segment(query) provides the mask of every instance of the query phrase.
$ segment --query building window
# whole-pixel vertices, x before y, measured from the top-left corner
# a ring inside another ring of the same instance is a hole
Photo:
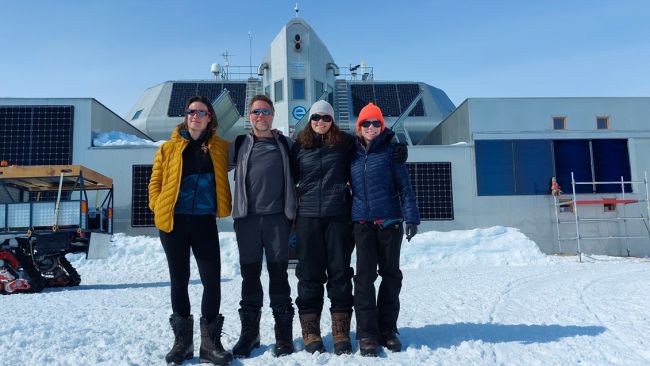
[[[264,94],[268,97],[272,96],[271,95],[270,86],[267,85],[264,89]]]
[[[328,85],[327,88],[328,94],[327,99],[329,104],[333,106],[334,106],[334,90],[332,86]]]
[[[324,92],[324,83],[320,82],[321,81],[314,80],[314,101],[317,101],[321,97]]]
[[[141,114],[143,110],[144,109],[139,109],[141,110],[136,111],[131,119],[132,121],[136,119],[138,119]]]
[[[565,193],[572,193],[571,176],[572,172],[576,182],[611,182],[620,181],[622,176],[624,181],[631,181],[631,169],[630,169],[628,148],[626,139],[579,139],[574,140],[553,140],[553,147],[555,166],[555,175],[559,184]],[[621,193],[621,184],[599,184],[595,185],[581,184],[575,186],[576,193],[590,194],[595,193]],[[624,184],[624,192],[632,192],[631,184]]]
[[[596,119],[597,130],[609,129],[610,127],[609,121],[609,117],[607,116],[597,116]]]
[[[279,80],[274,83],[274,102],[279,102],[283,100],[283,84],[282,80]]]
[[[566,125],[566,117],[553,117],[553,129],[556,130],[565,130],[567,126]]]
[[[616,203],[605,203],[603,206],[604,212],[615,212],[616,210]],[[604,198],[613,200],[616,198],[614,197],[610,198]]]
[[[291,99],[298,100],[304,100],[305,98],[305,79],[292,79],[292,86],[293,98]]]
[[[477,191],[479,196],[520,195],[545,195],[550,193],[550,177],[557,176],[557,182],[566,194],[573,193],[571,175],[578,182],[614,182],[631,180],[631,171],[629,162],[628,143],[626,139],[563,139],[559,140],[475,140],[476,175]],[[614,184],[581,184],[575,186],[576,193],[611,193],[632,192],[631,184]]]
[[[559,212],[562,213],[572,213],[574,212],[573,207],[574,209],[573,199],[571,198],[566,198],[562,199],[559,199]]]
[[[477,183],[477,191],[479,196],[513,195],[544,195],[550,192],[550,178],[553,174],[553,158],[551,141],[547,140],[476,140],[475,144]]]

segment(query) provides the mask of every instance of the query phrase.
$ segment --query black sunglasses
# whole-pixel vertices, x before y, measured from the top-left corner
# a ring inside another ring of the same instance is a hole
[[[250,113],[254,115],[261,115],[268,116],[272,114],[272,112],[270,109],[264,108],[260,108],[262,109],[252,109]]]
[[[196,114],[201,117],[204,117],[210,115],[210,112],[206,111],[189,109],[185,111],[185,114],[189,116]]]
[[[318,121],[323,120],[321,121],[328,123],[333,121],[332,116],[328,115],[326,115],[312,114],[310,118],[311,121]]]
[[[367,120],[360,123],[360,125],[361,127],[366,128],[370,127],[371,125],[376,128],[381,128],[382,124],[381,121],[375,120],[371,121]]]

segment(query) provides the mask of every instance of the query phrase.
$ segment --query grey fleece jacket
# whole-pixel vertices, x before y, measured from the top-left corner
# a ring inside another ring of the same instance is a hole
[[[248,198],[246,194],[246,177],[248,168],[248,164],[253,146],[253,133],[247,135],[240,147],[237,156],[235,156],[235,145],[234,141],[229,145],[228,152],[228,170],[235,169],[235,184],[232,214],[232,219],[245,218],[248,214]],[[283,162],[285,185],[285,196],[284,212],[286,217],[290,220],[295,219],[296,201],[293,179],[290,169],[290,153],[292,142],[290,139],[273,131],[273,135],[280,150]],[[285,144],[280,141],[280,139],[286,139],[289,150],[286,149]]]

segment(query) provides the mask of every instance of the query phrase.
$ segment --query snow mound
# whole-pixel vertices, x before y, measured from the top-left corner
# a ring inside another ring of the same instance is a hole
[[[111,131],[109,132],[103,132],[98,134],[93,140],[93,146],[159,146],[166,141],[163,140],[156,142],[140,138],[134,135],[133,135],[118,131]]]
[[[401,254],[401,268],[409,269],[443,267],[492,266],[510,265],[519,266],[534,264],[550,264],[555,260],[542,253],[534,242],[529,239],[517,229],[497,226],[491,228],[444,232],[429,231],[418,234],[409,242],[403,240]],[[113,237],[108,258],[104,260],[85,260],[83,255],[69,255],[70,260],[83,276],[85,283],[109,284],[128,283],[156,282],[163,278],[168,279],[168,269],[164,251],[158,237],[128,236],[118,232]],[[231,232],[219,232],[223,279],[240,277],[238,249],[235,234]],[[191,260],[191,278],[200,278],[193,256]],[[356,261],[356,250],[353,265]]]
[[[132,237],[121,233],[113,234],[108,258],[100,260],[86,260],[84,254],[70,255],[68,257],[73,265],[81,273],[85,283],[101,283],[106,284],[152,282],[160,281],[161,278],[169,279],[169,275],[165,253],[158,237],[137,236]],[[236,241],[234,233],[228,232],[219,233],[221,250],[222,278],[233,278],[239,276],[239,259]],[[193,255],[190,260],[191,268],[191,278],[200,278]]]
[[[548,264],[552,262],[551,258],[541,252],[536,244],[517,229],[498,226],[493,227],[459,231],[441,232],[431,231],[418,234],[409,242],[404,240],[402,244],[401,257],[401,267],[409,269],[427,267],[450,267],[484,265],[511,265],[518,266],[534,264]]]

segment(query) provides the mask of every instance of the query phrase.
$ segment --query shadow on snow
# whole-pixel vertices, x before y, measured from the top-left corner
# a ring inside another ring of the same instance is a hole
[[[483,324],[467,323],[459,323],[455,324],[447,324],[429,325],[419,328],[400,328],[400,337],[405,347],[421,348],[423,345],[432,348],[448,348],[459,345],[465,341],[480,341],[488,343],[519,342],[524,344],[537,343],[545,343],[557,341],[563,338],[579,336],[596,336],[608,330],[603,326],[549,325],[501,324],[487,323]]]
[[[118,284],[114,284],[80,285],[76,287],[60,287],[46,288],[44,292],[73,291],[90,290],[113,290],[128,289],[149,288],[170,287],[170,281],[158,281],[160,282],[138,283]],[[189,285],[201,285],[201,279],[193,279],[189,281]],[[222,283],[231,281],[231,279],[224,278],[220,279]]]

